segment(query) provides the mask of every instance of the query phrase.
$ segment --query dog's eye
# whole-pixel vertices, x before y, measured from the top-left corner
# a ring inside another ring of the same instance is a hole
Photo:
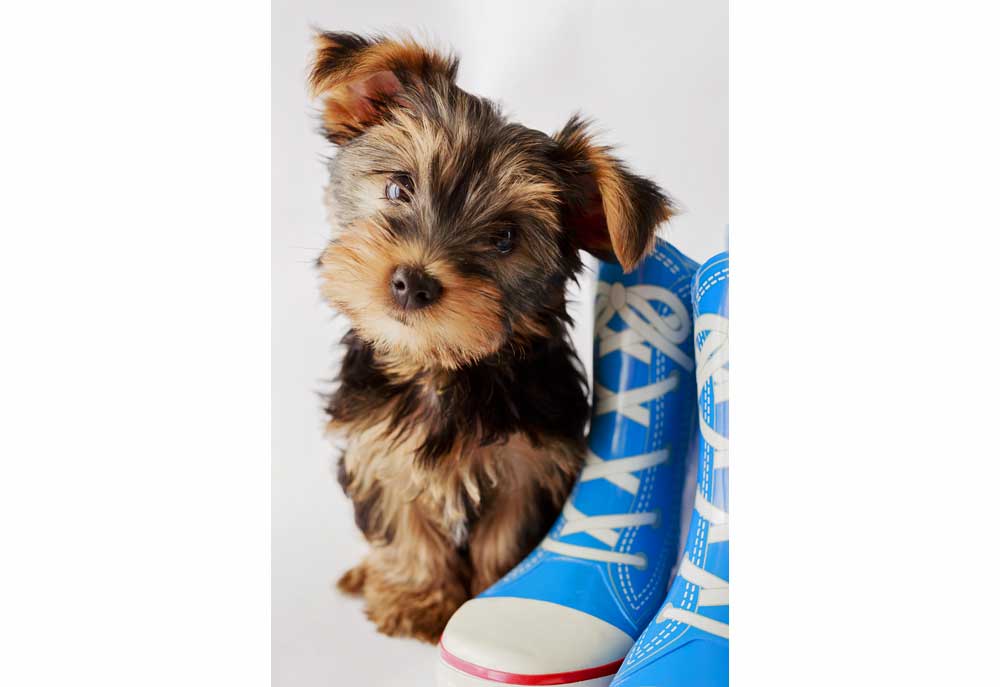
[[[393,174],[388,181],[385,188],[385,197],[392,202],[408,202],[412,193],[414,188],[412,178],[408,175],[403,173]]]
[[[508,227],[498,232],[494,238],[494,245],[499,253],[504,255],[508,254],[513,250],[514,244],[514,229]]]

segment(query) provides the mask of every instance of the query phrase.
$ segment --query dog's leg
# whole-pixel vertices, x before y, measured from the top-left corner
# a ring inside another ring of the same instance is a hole
[[[473,570],[470,588],[473,596],[489,587],[524,558],[542,538],[554,520],[558,509],[551,496],[533,484],[518,484],[513,488],[499,490],[487,510],[473,528],[469,540],[469,554]]]
[[[530,550],[532,544],[523,540],[526,521],[534,520],[534,507],[522,510],[526,500],[523,495],[500,491],[489,509],[474,526],[469,538],[469,553],[473,572],[470,592],[474,595],[479,593],[491,585],[522,559]]]
[[[397,529],[397,535],[391,543],[374,548],[364,563],[363,595],[367,603],[366,613],[382,633],[392,636],[410,636],[432,643],[436,642],[452,614],[468,597],[467,581],[468,567],[450,539],[439,531],[421,511],[418,502],[412,502],[401,509]]]
[[[489,587],[530,553],[552,526],[571,488],[582,461],[582,449],[574,444],[555,441],[539,447],[519,439],[508,442],[506,458],[511,466],[502,488],[495,490],[469,535],[469,556],[472,568],[470,590],[473,596]]]

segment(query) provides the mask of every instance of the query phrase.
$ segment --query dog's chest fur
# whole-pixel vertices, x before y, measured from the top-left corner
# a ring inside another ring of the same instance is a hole
[[[430,525],[462,549],[478,519],[488,514],[495,500],[514,494],[526,503],[505,510],[527,514],[539,511],[536,501],[560,503],[583,455],[582,434],[588,408],[576,357],[561,337],[539,344],[538,349],[513,364],[494,363],[448,374],[412,374],[397,365],[376,360],[374,350],[350,333],[338,388],[329,403],[330,428],[345,435],[346,445],[339,467],[339,481],[354,502],[357,524],[369,540],[387,542],[407,534],[406,530]]]
[[[557,499],[568,474],[577,469],[579,457],[571,446],[534,446],[524,435],[515,435],[501,444],[465,448],[433,468],[414,467],[413,460],[415,445],[409,442],[395,442],[387,438],[388,430],[383,424],[351,434],[342,458],[340,477],[342,485],[355,502],[357,524],[370,540],[390,542],[417,517],[432,523],[459,548],[466,546],[469,532],[483,512],[488,511],[500,488],[528,498],[540,496],[528,486],[537,484],[540,491],[552,490],[551,499]],[[526,502],[520,510],[529,513],[535,504]]]

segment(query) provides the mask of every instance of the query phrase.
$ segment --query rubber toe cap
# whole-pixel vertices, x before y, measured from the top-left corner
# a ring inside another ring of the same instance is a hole
[[[634,641],[628,634],[603,620],[577,610],[544,601],[511,597],[488,597],[469,600],[453,615],[441,638],[441,661],[461,673],[484,680],[511,684],[511,679],[548,676],[544,682],[514,682],[514,684],[572,684],[613,675]]]

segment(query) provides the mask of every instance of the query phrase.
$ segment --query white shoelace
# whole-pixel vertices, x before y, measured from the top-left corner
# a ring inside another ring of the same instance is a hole
[[[728,400],[728,368],[724,367],[729,363],[728,319],[714,314],[699,315],[695,323],[698,392],[700,396],[711,383],[714,405]],[[698,588],[697,608],[729,605],[729,582],[694,564],[686,554],[677,574]],[[658,623],[669,619],[678,621],[717,636],[729,638],[729,625],[693,611],[666,605],[657,618]],[[729,514],[710,502],[697,490],[695,500],[695,507],[701,518],[708,522],[707,544],[729,540]],[[704,442],[713,448],[713,469],[728,468],[728,438],[710,427],[704,413],[704,409],[700,409],[699,428]],[[707,332],[701,346],[697,346],[697,337]]]
[[[652,346],[690,372],[695,362],[679,347],[691,331],[691,322],[683,301],[668,289],[650,285],[627,286],[598,281],[595,330],[598,334],[598,357],[619,350],[647,364],[652,362]],[[542,548],[563,555],[601,562],[625,564],[644,569],[647,564],[645,553],[633,554],[615,551],[623,529],[659,524],[659,511],[592,516],[582,513],[568,500],[562,512],[565,520],[560,536],[583,532],[607,545],[611,550],[565,543],[548,537],[541,544]],[[595,383],[595,416],[617,411],[645,427],[650,423],[649,410],[642,405],[676,389],[680,377],[675,370],[667,378],[649,385],[616,392]],[[605,461],[589,450],[580,483],[603,478],[633,495],[638,493],[641,481],[633,473],[667,462],[670,451],[665,449],[651,453]],[[630,327],[620,333],[607,326],[616,313]],[[650,303],[651,299],[663,303],[672,311],[662,318]]]

